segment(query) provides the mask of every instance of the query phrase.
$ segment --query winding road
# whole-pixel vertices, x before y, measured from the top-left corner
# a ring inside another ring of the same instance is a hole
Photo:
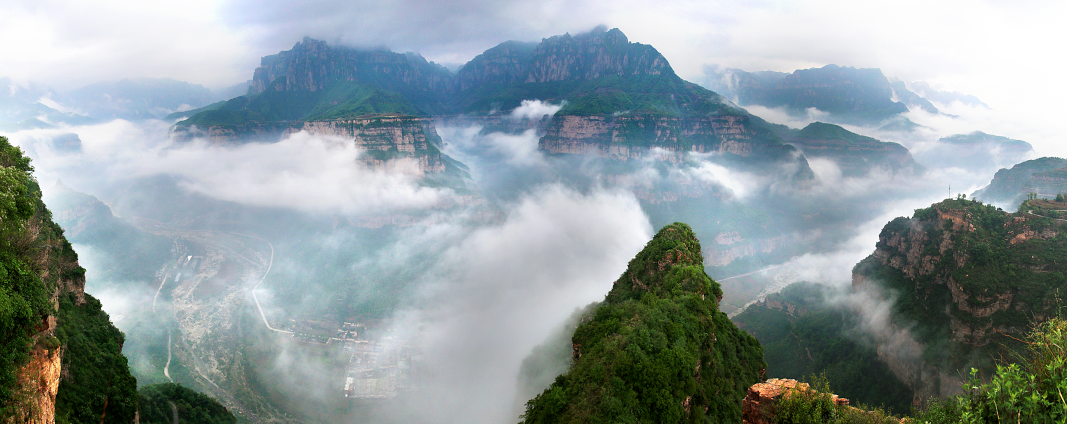
[[[233,232],[230,233],[234,234],[257,239],[266,242],[270,248],[271,252],[267,268],[260,280],[251,290],[252,295],[258,311],[265,326],[272,331],[285,334],[293,334],[293,332],[276,328],[270,325],[267,319],[256,294],[256,291],[265,280],[272,267],[274,252],[273,245],[269,241],[259,237]]]

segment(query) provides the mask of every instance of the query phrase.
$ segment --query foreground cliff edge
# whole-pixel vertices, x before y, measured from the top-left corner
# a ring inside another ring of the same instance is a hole
[[[0,369],[0,423],[137,423],[139,398],[136,382],[121,351],[125,337],[111,322],[98,300],[85,293],[85,269],[79,266],[77,255],[41,200],[40,187],[32,175],[30,160],[4,137],[0,137]],[[183,406],[183,416],[199,422],[235,422],[233,416],[211,399],[178,386],[167,390],[168,400],[195,399],[194,407]],[[197,412],[210,411],[200,417],[220,417],[214,420],[194,419],[198,416],[187,412]],[[154,394],[163,390],[156,388],[146,394]]]
[[[755,338],[737,328],[717,307],[722,294],[719,284],[709,278],[704,270],[700,244],[689,225],[676,223],[663,228],[630,263],[601,304],[580,322],[572,337],[573,355],[569,371],[557,377],[552,385],[528,403],[523,419],[529,423],[587,422],[741,422],[741,402],[750,386],[760,381],[765,366],[762,349]]]

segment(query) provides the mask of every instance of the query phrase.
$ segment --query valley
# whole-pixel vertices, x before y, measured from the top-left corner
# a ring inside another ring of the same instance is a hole
[[[336,35],[326,26],[309,34],[276,33],[269,47],[249,51],[229,72],[245,82],[216,89],[164,78],[130,78],[60,90],[8,80],[0,101],[0,322],[7,335],[0,364],[16,370],[0,382],[0,422],[91,422],[329,423],[338,422],[780,422],[801,422],[800,416],[894,422],[905,416],[940,423],[1008,408],[1016,417],[1067,417],[1051,395],[1061,374],[1055,346],[1067,270],[1067,163],[1046,134],[996,120],[1007,115],[982,101],[895,68],[838,66],[821,58],[775,62],[772,71],[756,71],[766,60],[698,63],[658,36],[639,42],[606,24],[509,41],[458,42],[421,53],[377,47]],[[992,389],[1011,377],[1033,402]],[[639,26],[630,35],[657,34]]]

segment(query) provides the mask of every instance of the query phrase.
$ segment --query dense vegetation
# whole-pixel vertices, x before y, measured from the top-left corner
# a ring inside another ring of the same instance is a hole
[[[50,221],[47,210],[40,205],[38,185],[31,175],[33,169],[28,158],[24,157],[20,149],[10,144],[6,138],[0,136],[0,418],[8,418],[19,399],[14,399],[16,383],[16,371],[27,359],[40,325],[52,309],[48,299],[54,289],[58,275],[54,274],[46,282],[39,277],[47,268],[52,255],[69,257],[74,254],[68,243],[60,242],[61,230]]]
[[[140,398],[139,411],[139,421],[144,424],[168,424],[178,422],[185,422],[203,424],[236,424],[236,417],[214,399],[208,396],[174,383],[162,383],[142,387],[139,391]]]
[[[689,226],[676,223],[663,228],[632,261],[601,304],[575,330],[572,340],[574,352],[571,368],[542,393],[528,402],[523,419],[529,423],[582,422],[740,422],[741,402],[748,387],[758,381],[765,367],[759,343],[751,336],[737,329],[717,307],[722,290],[704,271],[700,245]]]
[[[808,377],[808,387],[792,389],[781,397],[775,406],[773,422],[779,424],[899,424],[900,420],[878,408],[868,408],[862,405],[857,408],[847,405],[837,405],[833,400],[831,386],[825,376],[821,375]]]
[[[127,360],[121,353],[124,335],[112,325],[108,316],[102,309],[100,302],[88,294],[84,294],[84,304],[80,304],[76,294],[70,293],[60,297],[60,306],[56,336],[65,347],[64,372],[68,375],[61,380],[56,400],[56,423],[84,423],[93,422],[116,423],[132,423],[137,408],[136,381],[129,371]]]
[[[834,296],[845,296],[844,292],[822,285],[802,282],[788,286],[780,292],[767,297],[767,303],[754,304],[732,319],[739,327],[753,334],[764,348],[768,378],[800,379],[816,374],[824,376],[828,385],[834,388],[836,394],[862,404],[882,406],[897,414],[910,412],[913,392],[877,357],[875,341],[860,330],[860,315],[842,303],[832,303],[828,299]]]

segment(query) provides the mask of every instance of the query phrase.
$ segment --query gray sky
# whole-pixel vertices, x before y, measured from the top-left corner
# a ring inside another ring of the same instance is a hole
[[[1067,30],[1060,20],[1067,15],[1066,2],[1040,1],[951,1],[905,0],[890,2],[834,1],[648,1],[620,0],[577,2],[557,0],[519,1],[463,0],[444,2],[425,0],[369,1],[334,0],[276,1],[226,0],[137,1],[59,0],[0,0],[0,76],[46,84],[64,90],[103,80],[116,80],[126,77],[169,77],[217,88],[249,80],[260,57],[287,49],[305,35],[353,46],[384,46],[399,51],[416,51],[439,63],[463,63],[489,47],[510,39],[531,41],[566,32],[581,32],[600,24],[620,28],[633,41],[651,44],[663,53],[683,78],[699,81],[704,64],[717,64],[744,69],[786,71],[829,64],[881,68],[888,76],[908,81],[925,80],[943,88],[973,94],[1018,123],[1051,121],[1067,114],[1059,99],[1067,97],[1067,85],[1062,77],[1062,46]],[[1031,137],[1051,139],[1053,134]]]

